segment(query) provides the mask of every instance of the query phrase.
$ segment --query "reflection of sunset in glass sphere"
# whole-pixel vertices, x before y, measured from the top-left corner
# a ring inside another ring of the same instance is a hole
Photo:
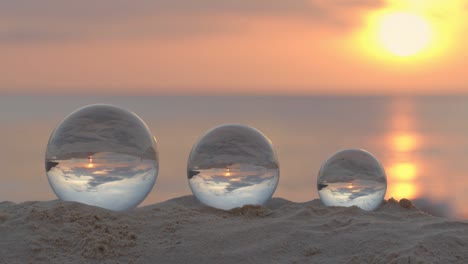
[[[194,195],[203,203],[209,206],[226,210],[250,204],[257,205],[263,204],[271,198],[277,186],[279,178],[279,170],[277,158],[270,141],[259,131],[247,126],[232,124],[217,127],[207,132],[194,146],[190,154],[188,162],[188,175],[189,185]]]
[[[133,208],[144,200],[154,185],[158,172],[158,159],[155,139],[143,121],[133,113],[117,107],[108,105],[91,105],[82,108],[72,113],[61,122],[50,137],[46,153],[46,173],[53,190],[60,199],[68,201],[74,201],[118,211]]]
[[[387,184],[385,171],[379,161],[371,154],[365,150],[357,149],[347,149],[336,153],[326,160],[322,165],[319,172],[317,185],[319,194],[322,201],[326,206],[357,206],[365,210],[371,211],[379,207],[382,202],[386,192]]]

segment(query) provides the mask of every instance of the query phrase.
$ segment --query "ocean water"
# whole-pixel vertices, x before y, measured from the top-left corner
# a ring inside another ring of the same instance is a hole
[[[385,167],[388,184],[386,198],[410,198],[420,207],[435,214],[461,218],[468,218],[468,148],[468,97],[458,96],[414,97],[169,97],[93,97],[68,96],[1,96],[0,101],[0,167],[4,170],[0,174],[0,201],[50,200],[56,198],[49,184],[45,173],[44,158],[48,138],[60,121],[77,108],[94,103],[108,103],[126,108],[138,114],[147,124],[158,140],[160,164],[158,178],[154,188],[142,205],[146,205],[191,193],[187,180],[186,172],[188,155],[194,142],[212,127],[227,123],[242,123],[256,128],[271,139],[278,156],[281,171],[278,188],[274,196],[300,202],[318,198],[317,187],[317,176],[321,163],[338,150],[349,148],[363,148],[375,155]]]

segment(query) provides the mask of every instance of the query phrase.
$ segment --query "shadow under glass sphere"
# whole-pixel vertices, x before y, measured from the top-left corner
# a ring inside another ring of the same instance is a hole
[[[153,188],[158,174],[158,163],[157,144],[155,139],[146,125],[136,114],[115,106],[98,104],[86,106],[77,110],[65,118],[55,129],[49,139],[45,158],[46,172],[51,188],[60,199],[67,201],[73,201],[101,207],[116,211],[126,210],[135,207],[142,202]]]
[[[337,152],[330,157],[322,164],[319,173],[317,183],[318,192],[321,200],[326,206],[342,206],[344,207],[357,206],[364,210],[371,211],[377,209],[381,204],[385,195],[387,186],[386,175],[383,167],[377,159],[370,153],[361,149],[348,149]]]
[[[278,184],[279,178],[279,168],[278,161],[270,140],[257,130],[247,126],[236,124],[227,124],[215,128],[207,132],[193,147],[189,156],[187,170],[189,185],[193,193],[203,204],[213,207],[226,210],[247,205],[262,205],[271,198]]]

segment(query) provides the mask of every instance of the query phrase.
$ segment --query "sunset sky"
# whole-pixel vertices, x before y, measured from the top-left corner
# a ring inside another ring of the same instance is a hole
[[[208,94],[285,95],[310,94],[423,94],[468,93],[468,0],[381,0],[248,0],[150,0],[132,1],[128,0],[74,1],[52,0],[9,0],[0,2],[0,94],[179,94],[204,95]]]

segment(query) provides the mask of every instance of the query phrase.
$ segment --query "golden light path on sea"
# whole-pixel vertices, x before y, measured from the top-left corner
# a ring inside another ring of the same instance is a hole
[[[387,148],[391,153],[391,158],[386,169],[388,183],[387,198],[392,197],[396,199],[406,198],[411,199],[416,198],[419,193],[419,189],[416,182],[419,176],[422,164],[415,157],[414,152],[423,142],[423,138],[415,130],[415,121],[413,115],[413,108],[411,103],[406,99],[396,99],[392,102],[391,107],[390,131],[386,141]]]

